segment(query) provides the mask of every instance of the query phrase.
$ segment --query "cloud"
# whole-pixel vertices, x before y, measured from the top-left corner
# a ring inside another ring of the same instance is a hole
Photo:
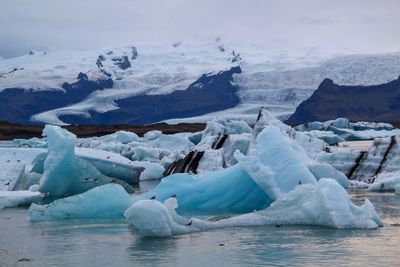
[[[25,0],[2,0],[0,12],[0,56],[7,57],[19,55],[31,50],[84,49],[98,48],[110,45],[132,43],[142,40],[151,42],[193,39],[212,39],[219,35],[228,40],[243,41],[264,45],[275,45],[281,47],[292,45],[316,46],[322,48],[341,43],[347,46],[365,50],[400,50],[400,34],[399,30],[400,18],[397,13],[400,8],[400,1],[392,0],[349,0],[251,0],[247,1],[239,0],[108,0],[43,0],[39,1]]]

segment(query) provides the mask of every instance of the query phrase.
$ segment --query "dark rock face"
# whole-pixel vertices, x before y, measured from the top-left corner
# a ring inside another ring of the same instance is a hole
[[[138,52],[136,47],[134,45],[132,48],[132,54],[131,59],[134,60],[138,57]]]
[[[112,79],[102,79],[95,81],[89,81],[87,75],[83,73],[79,73],[77,82],[71,83],[65,83],[61,86],[66,92],[56,91],[29,91],[19,88],[14,88],[6,89],[0,92],[0,119],[6,121],[13,123],[32,124],[30,117],[35,114],[79,102],[86,98],[90,94],[96,90],[107,88],[110,88],[114,85]]]
[[[352,121],[366,121],[395,122],[399,120],[400,114],[400,76],[399,79],[383,84],[368,86],[342,86],[335,84],[331,79],[325,79],[311,97],[300,104],[293,115],[286,121],[287,124],[296,125],[313,121],[325,121],[341,117],[345,117]]]
[[[123,56],[119,58],[112,58],[112,61],[115,63],[113,64],[119,67],[119,68],[123,70],[127,69],[131,67],[131,64],[128,58],[128,56]]]
[[[70,115],[60,116],[61,120],[67,123],[74,124],[119,124],[142,125],[172,118],[176,118],[196,116],[233,107],[239,103],[239,99],[236,94],[237,88],[231,84],[233,74],[238,73],[242,73],[240,67],[234,67],[227,71],[223,71],[216,74],[210,74],[202,76],[185,90],[175,91],[169,94],[163,95],[138,95],[115,101],[119,108],[105,113],[98,113],[90,110],[91,118],[86,118]]]
[[[118,124],[141,125],[172,118],[188,117],[195,116],[236,106],[239,102],[236,92],[237,88],[231,84],[233,73],[241,73],[240,67],[235,67],[231,69],[214,74],[205,74],[189,86],[186,90],[176,91],[166,95],[139,95],[115,101],[119,108],[105,113],[90,111],[91,118],[84,118],[72,115],[59,116],[62,121],[72,124],[96,124],[111,125]],[[73,83],[65,83],[61,86],[65,91],[31,91],[18,88],[5,89],[0,94],[0,119],[11,123],[32,124],[30,117],[38,113],[78,103],[88,97],[94,91],[113,87],[113,80],[108,77],[94,81],[88,79],[87,73],[79,73],[77,81]],[[120,61],[114,61],[122,66],[126,63],[124,59]],[[102,64],[102,56],[98,57],[98,65]]]

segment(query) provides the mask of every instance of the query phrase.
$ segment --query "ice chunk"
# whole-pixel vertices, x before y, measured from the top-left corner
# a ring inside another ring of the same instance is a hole
[[[47,137],[48,149],[48,154],[44,164],[44,172],[40,180],[39,192],[47,192],[52,196],[62,196],[67,192],[69,187],[73,180],[75,151],[75,144],[76,136],[66,130],[56,126],[46,125],[43,131],[43,135]]]
[[[395,191],[395,186],[399,184],[400,184],[400,171],[394,171],[396,172],[392,172],[382,173],[376,176],[373,183],[369,186],[369,190],[374,191]]]
[[[99,138],[100,141],[105,142],[118,142],[123,144],[127,144],[131,142],[138,141],[139,139],[139,138],[135,133],[126,131],[118,131],[112,134],[103,136]]]
[[[163,174],[165,170],[164,167],[157,163],[155,163],[143,161],[144,162],[135,162],[134,165],[139,167],[141,167],[145,169],[140,173],[140,181],[149,180],[159,179],[163,177]]]
[[[161,236],[166,237],[174,235],[226,227],[241,227],[284,224],[291,225],[313,225],[337,228],[377,228],[383,225],[373,206],[367,199],[362,206],[357,206],[352,203],[346,191],[334,179],[322,179],[315,184],[298,185],[294,190],[279,197],[271,206],[264,210],[237,216],[214,222],[201,220],[195,218],[191,219],[190,225],[182,225],[175,221],[166,206],[155,200],[142,200],[135,203],[125,212],[125,216],[128,222],[138,229],[141,235],[148,236]]]
[[[43,173],[40,179],[38,190],[43,193],[48,193],[50,197],[63,197],[84,192],[94,187],[114,181],[112,179],[103,175],[92,165],[83,159],[75,157],[75,142],[76,136],[66,130],[59,127],[46,125],[43,134],[47,136],[48,148],[48,152],[43,165]]]
[[[395,194],[400,195],[400,183],[396,184],[398,185],[395,185],[394,189],[395,187]]]
[[[23,191],[0,191],[0,209],[8,207],[13,207],[26,205],[30,205],[31,203],[40,201],[44,195],[43,194],[39,192]]]
[[[15,139],[13,140],[13,144],[18,147],[23,147],[40,148],[46,148],[47,146],[47,144],[45,140],[34,137],[33,138],[27,139]]]
[[[106,176],[118,179],[130,184],[138,183],[141,169],[134,165],[132,161],[118,154],[101,150],[88,148],[76,148],[76,156],[83,159],[88,162],[95,167],[102,174]]]
[[[313,183],[322,178],[333,178],[339,181],[345,187],[349,186],[346,176],[327,164],[322,164],[310,159],[303,148],[285,134],[283,134],[279,128],[272,126],[266,126],[258,136],[253,153],[255,155],[245,156],[235,152],[235,156],[241,166],[267,194],[271,199],[275,200],[282,193],[286,193],[292,190],[299,184]]]
[[[331,131],[317,131],[313,130],[313,131],[306,132],[305,134],[322,140],[328,144],[331,145],[336,145],[341,142],[345,141],[345,139],[340,136],[336,134]]]
[[[158,138],[162,135],[162,132],[158,130],[152,130],[154,131],[150,131],[144,134],[143,138],[145,139],[143,140],[149,141],[154,140]]]
[[[215,150],[209,149],[205,151],[199,163],[198,167],[196,171],[199,176],[205,175],[208,173],[223,169],[224,164],[223,160],[222,151],[220,150]]]
[[[0,190],[23,190],[27,188],[21,188],[20,184],[24,184],[25,180],[25,170],[31,170],[32,162],[37,155],[45,151],[44,149],[35,148],[7,147],[0,147]]]
[[[30,221],[40,221],[55,220],[76,219],[104,218],[108,219],[123,218],[123,213],[133,202],[128,193],[120,185],[114,184],[108,184],[94,188],[84,193],[77,195],[57,200],[47,205],[40,205],[32,204],[28,211],[28,216]]]
[[[225,142],[223,146],[223,156],[224,162],[227,166],[231,166],[236,165],[237,161],[234,156],[234,152],[237,150],[244,154],[246,154],[248,149],[251,137],[251,134],[246,133],[242,134],[229,135]]]
[[[174,221],[167,207],[163,205],[163,204],[156,200],[142,200],[135,203],[130,207],[126,211],[124,215],[127,219],[128,223],[134,225],[139,231],[141,235],[145,236],[168,237],[177,234],[188,233],[191,231],[188,227],[181,225]]]
[[[187,174],[176,174],[163,178],[159,185],[144,195],[141,199],[148,199],[154,196],[160,201],[164,201],[172,195],[176,195],[179,206],[178,210],[185,212],[205,212],[209,213],[234,212],[246,212],[263,209],[269,205],[272,201],[244,170],[240,166],[236,165],[235,166],[215,172],[209,174],[203,177],[198,177]]]

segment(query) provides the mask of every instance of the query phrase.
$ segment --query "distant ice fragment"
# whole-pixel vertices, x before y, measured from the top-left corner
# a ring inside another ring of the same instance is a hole
[[[382,173],[376,176],[373,183],[369,185],[369,190],[372,191],[395,191],[396,186],[400,184],[400,171],[397,171],[393,172],[388,172]]]
[[[31,203],[40,201],[43,197],[44,196],[43,194],[39,192],[23,191],[0,191],[0,209],[8,207],[14,207],[19,206],[30,205]]]
[[[47,205],[40,205],[32,204],[28,211],[28,216],[30,221],[43,221],[54,220],[77,219],[90,219],[95,218],[114,219],[123,218],[123,213],[133,202],[129,195],[122,186],[115,184],[106,184],[108,185],[99,186],[81,194],[57,200]]]

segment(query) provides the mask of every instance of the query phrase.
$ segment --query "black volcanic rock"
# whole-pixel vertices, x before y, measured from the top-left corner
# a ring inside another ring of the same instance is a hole
[[[113,85],[113,80],[109,78],[105,79],[101,79],[93,81],[89,80],[87,75],[83,73],[79,73],[77,82],[71,83],[65,83],[61,86],[66,92],[52,90],[40,91],[27,90],[20,88],[12,88],[6,89],[0,92],[0,120],[8,121],[12,123],[31,124],[30,117],[35,114],[79,102],[86,98],[94,91],[106,88],[111,88]]]
[[[185,90],[180,90],[164,95],[138,95],[115,101],[119,108],[114,110],[103,113],[99,113],[94,111],[90,111],[91,118],[87,118],[71,115],[60,116],[61,120],[67,123],[74,124],[119,124],[142,125],[172,118],[179,118],[196,116],[233,107],[239,103],[239,99],[236,94],[237,88],[231,83],[233,74],[238,73],[242,73],[240,67],[234,67],[229,70],[220,72],[216,74],[203,75]]]
[[[128,58],[129,57],[125,55],[125,56],[120,57],[116,58],[112,58],[112,61],[115,63],[113,64],[119,67],[119,68],[123,70],[127,69],[131,67],[131,64]]]
[[[311,97],[301,103],[297,108],[295,112],[285,123],[295,125],[313,121],[325,121],[341,117],[345,117],[352,121],[366,121],[395,122],[399,121],[400,115],[400,76],[399,78],[384,84],[367,86],[343,86],[335,84],[332,80],[326,79],[320,84],[318,88]]]

